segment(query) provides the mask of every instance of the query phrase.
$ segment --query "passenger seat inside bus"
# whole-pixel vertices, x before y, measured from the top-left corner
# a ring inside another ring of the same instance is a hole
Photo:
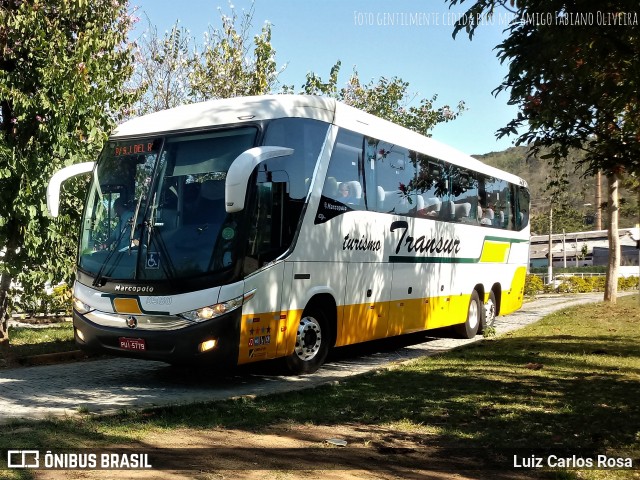
[[[348,185],[349,193],[353,195],[351,202],[346,202],[349,203],[360,204],[362,201],[362,187],[359,181],[346,181],[341,183]],[[355,198],[355,201],[352,199]]]
[[[324,196],[334,199],[338,198],[338,182],[335,177],[328,177],[325,182],[324,188],[322,192]]]
[[[439,216],[442,204],[439,198],[435,197],[430,197],[425,200],[422,196],[418,196],[418,202],[417,215],[421,217],[431,218],[435,218]],[[420,207],[420,203],[422,203],[422,207]],[[422,199],[422,202],[419,201]]]
[[[441,206],[439,218],[444,221],[450,221],[454,220],[455,216],[455,205],[453,201],[449,200],[443,201]]]
[[[495,219],[495,215],[494,211],[490,208],[486,208],[482,214],[480,218],[480,221],[481,225],[490,226],[494,226]]]
[[[459,222],[469,222],[470,219],[471,205],[468,201],[464,203],[458,204],[455,205],[455,220]]]
[[[185,212],[185,223],[190,224],[220,224],[225,219],[226,213],[224,205],[225,187],[225,182],[222,180],[208,180],[203,182],[200,186],[199,194],[195,201]]]
[[[383,187],[381,186],[377,186],[377,211],[385,211],[384,208],[384,204],[386,193]]]

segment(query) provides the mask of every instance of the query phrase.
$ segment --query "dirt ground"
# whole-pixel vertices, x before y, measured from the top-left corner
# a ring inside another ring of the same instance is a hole
[[[484,464],[471,452],[455,451],[429,444],[429,437],[421,434],[413,435],[375,427],[354,424],[337,427],[292,424],[270,428],[259,433],[241,430],[213,429],[207,431],[187,429],[150,434],[140,441],[138,452],[149,453],[149,461],[153,468],[140,470],[38,470],[36,477],[40,480],[85,479],[134,479],[138,480],[159,479],[207,479],[292,480],[302,478],[311,480],[400,479],[460,480],[489,478],[496,479],[524,479],[532,476],[509,469],[509,459],[505,459],[505,470]],[[330,442],[334,440],[346,441],[346,446],[336,446]],[[126,451],[137,451],[128,446]]]

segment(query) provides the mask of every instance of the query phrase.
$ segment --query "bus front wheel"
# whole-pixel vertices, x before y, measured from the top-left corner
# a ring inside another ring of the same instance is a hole
[[[468,309],[466,321],[463,323],[455,326],[454,329],[458,337],[468,339],[474,338],[477,333],[481,323],[482,322],[483,306],[480,300],[478,293],[474,290],[471,296]]]
[[[309,374],[315,372],[323,363],[327,356],[329,348],[329,338],[328,323],[323,313],[319,310],[309,311],[305,311],[302,316],[296,333],[294,351],[286,360],[287,369],[293,374]]]

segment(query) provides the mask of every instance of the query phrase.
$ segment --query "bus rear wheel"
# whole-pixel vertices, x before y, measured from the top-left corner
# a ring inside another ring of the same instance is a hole
[[[485,328],[491,328],[495,327],[495,323],[497,315],[497,307],[495,295],[493,291],[491,291],[487,302],[484,307],[485,307],[485,320],[484,322]]]
[[[313,310],[309,312],[305,311],[302,316],[296,333],[294,349],[293,353],[286,359],[286,363],[288,371],[293,374],[309,374],[315,372],[323,363],[327,356],[329,348],[329,340],[328,323],[323,313],[318,310]]]
[[[462,324],[456,325],[454,328],[456,335],[461,338],[469,339],[474,338],[477,333],[481,323],[483,320],[483,306],[480,300],[478,293],[474,290],[471,296],[468,309],[466,321]]]

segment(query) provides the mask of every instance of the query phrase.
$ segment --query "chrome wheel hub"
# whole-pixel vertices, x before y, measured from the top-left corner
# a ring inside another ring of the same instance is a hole
[[[479,323],[479,311],[477,302],[473,301],[472,301],[469,308],[468,321],[469,327],[472,329],[476,328],[476,327]]]
[[[496,314],[496,307],[494,303],[490,300],[489,300],[485,306],[485,311],[486,325],[489,327],[493,327],[495,322]]]
[[[322,331],[319,323],[314,317],[305,317],[301,319],[296,336],[296,343],[294,351],[299,358],[304,361],[308,361],[314,358],[317,354],[319,352],[322,340]]]

